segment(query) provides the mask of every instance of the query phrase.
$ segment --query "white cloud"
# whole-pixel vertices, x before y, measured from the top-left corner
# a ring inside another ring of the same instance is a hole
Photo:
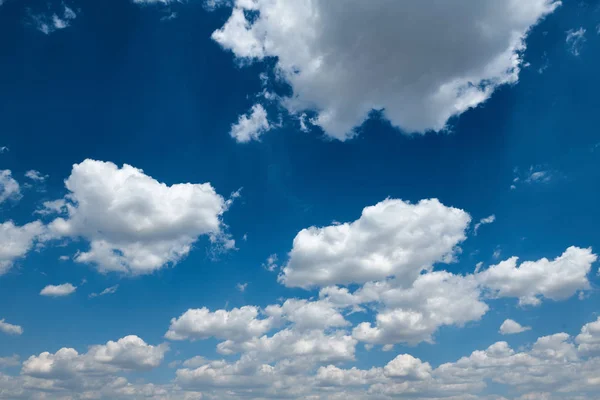
[[[568,46],[571,53],[576,56],[579,56],[584,42],[586,41],[585,35],[586,31],[583,27],[576,30],[572,29],[567,31],[566,40],[565,40]]]
[[[42,223],[38,221],[32,222],[22,226],[16,226],[11,220],[0,224],[0,276],[9,271],[13,265],[15,260],[25,256],[29,250],[33,247],[36,242],[45,231],[45,228]]]
[[[581,332],[575,339],[578,346],[578,351],[582,353],[587,354],[600,355],[600,316],[596,321],[592,322],[586,324],[582,327]]]
[[[56,31],[69,27],[71,23],[77,16],[73,9],[63,4],[63,7],[60,13],[55,13],[51,15],[46,15],[42,14],[30,16],[34,25],[38,30],[47,35]]]
[[[251,306],[246,306],[239,308],[235,308],[229,311],[225,310],[218,310],[212,312],[206,308],[188,310],[178,318],[173,318],[168,331],[164,337],[171,340],[200,339],[206,339],[210,337],[215,337],[221,339],[230,339],[238,341],[246,340],[263,334],[271,328],[272,319],[258,319],[260,311],[257,307]]]
[[[0,357],[0,368],[11,367],[17,366],[20,365],[20,357],[16,354],[14,354],[14,355],[6,357]]]
[[[255,104],[251,109],[248,114],[242,115],[239,118],[237,123],[232,125],[230,135],[239,143],[245,143],[254,140],[259,140],[260,136],[271,129],[272,127],[267,118],[267,112],[261,104]]]
[[[244,292],[246,289],[248,285],[248,283],[240,283],[236,284],[236,289],[241,292]]]
[[[88,296],[91,298],[112,294],[116,293],[119,287],[118,283],[117,285],[112,286],[107,288],[103,290],[99,293],[92,293]]]
[[[3,154],[9,151],[10,150],[9,147],[5,146],[0,146],[0,154]],[[0,4],[1,6],[1,1]]]
[[[591,248],[580,248],[571,246],[562,255],[552,260],[544,258],[537,261],[524,261],[517,267],[517,257],[512,257],[477,274],[475,279],[489,290],[492,296],[499,297],[517,297],[521,305],[537,305],[541,303],[540,297],[556,300],[562,300],[574,295],[577,291],[589,289],[589,282],[587,276],[591,269],[591,265],[597,260],[597,256],[593,254]]]
[[[66,210],[68,215],[59,217],[49,224],[50,231],[56,237],[81,237],[90,242],[90,250],[76,254],[74,261],[94,264],[102,272],[116,271],[132,275],[148,274],[167,265],[174,265],[189,253],[200,236],[207,235],[213,243],[222,243],[223,248],[233,248],[235,243],[224,233],[221,217],[232,202],[217,194],[209,183],[201,184],[184,183],[168,186],[157,181],[140,170],[126,164],[120,169],[114,163],[89,160],[74,165],[71,173],[65,184],[70,193],[64,198],[65,204],[59,201],[47,203],[41,213]]]
[[[21,326],[11,324],[5,321],[5,319],[0,319],[0,331],[6,334],[11,335],[20,335],[24,332]]]
[[[511,319],[506,319],[501,325],[499,331],[502,335],[518,334],[526,331],[531,330],[531,327],[521,325],[515,321]]]
[[[38,171],[36,170],[30,170],[25,173],[25,177],[26,177],[36,182],[40,182],[41,183],[45,181],[49,177],[48,175],[44,175]]]
[[[120,339],[116,342],[110,341],[104,345],[92,346],[87,353],[96,361],[100,363],[112,365],[123,369],[134,370],[142,370],[154,368],[160,365],[169,346],[164,343],[157,346],[148,345],[140,338],[134,335],[130,335]]]
[[[407,354],[397,356],[384,367],[384,374],[389,377],[399,377],[412,380],[422,380],[430,377],[432,369],[429,363],[424,363],[419,359],[415,358]]]
[[[192,368],[196,368],[206,364],[210,362],[210,361],[205,358],[201,356],[196,356],[191,358],[184,361],[183,364],[184,367]]]
[[[333,304],[326,300],[310,301],[303,299],[288,299],[281,305],[274,305],[268,306],[264,312],[276,321],[283,319],[292,323],[296,331],[302,331],[320,329],[324,329],[332,327],[343,327],[349,324]]]
[[[372,280],[395,276],[409,284],[415,280],[423,270],[429,270],[435,262],[452,262],[458,244],[466,238],[465,231],[472,218],[462,210],[445,206],[436,199],[422,200],[416,204],[394,199],[387,199],[377,204],[364,209],[360,218],[352,223],[337,224],[321,228],[313,227],[300,231],[295,238],[288,262],[279,277],[280,282],[290,287],[300,287],[323,286],[335,284],[362,283]]]
[[[278,261],[278,256],[275,254],[273,254],[268,257],[266,261],[262,266],[267,270],[271,272],[275,271],[279,267],[277,263]]]
[[[352,128],[362,123],[372,109],[382,109],[392,124],[410,133],[444,129],[448,119],[482,103],[489,98],[499,85],[517,82],[521,65],[520,53],[525,49],[524,39],[533,25],[556,8],[561,2],[552,0],[536,0],[525,2],[514,0],[499,2],[494,0],[445,2],[424,1],[414,2],[397,2],[382,0],[366,2],[356,0],[342,3],[320,0],[236,0],[230,17],[223,26],[212,34],[212,38],[239,58],[246,60],[261,60],[268,57],[276,57],[276,74],[292,86],[294,96],[282,98],[282,104],[293,113],[302,114],[304,110],[316,110],[317,116],[312,123],[321,126],[330,137],[344,140],[353,136]],[[252,18],[246,17],[245,10],[254,13]]]
[[[490,216],[483,218],[477,223],[474,226],[473,232],[475,236],[476,234],[477,236],[478,229],[483,225],[494,223],[496,218],[495,215],[490,215]]]
[[[12,199],[17,200],[21,198],[20,187],[17,181],[13,178],[10,170],[0,170],[0,204],[7,200]]]
[[[67,296],[75,292],[77,288],[70,283],[65,283],[58,285],[49,285],[45,287],[41,290],[40,295],[54,297],[60,297]]]

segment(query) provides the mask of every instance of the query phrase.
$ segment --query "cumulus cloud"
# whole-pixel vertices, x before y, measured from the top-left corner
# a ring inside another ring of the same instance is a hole
[[[574,295],[577,291],[589,289],[590,285],[587,277],[592,265],[597,259],[591,248],[580,248],[571,246],[562,255],[552,260],[545,258],[535,261],[526,261],[517,266],[518,257],[512,257],[477,274],[475,279],[488,289],[492,296],[499,297],[517,297],[521,305],[539,305],[542,297],[554,300],[563,300]]]
[[[6,319],[0,319],[0,331],[6,334],[11,335],[20,335],[24,332],[23,331],[22,327],[18,325],[14,325],[9,323],[4,320]]]
[[[59,30],[69,27],[71,23],[77,16],[73,9],[63,4],[60,12],[57,12],[50,15],[40,14],[34,15],[30,15],[32,21],[35,27],[41,32],[47,35]]]
[[[586,41],[585,35],[586,31],[583,27],[578,28],[577,30],[573,29],[567,31],[566,39],[565,40],[568,46],[571,53],[576,56],[579,56],[584,42]]]
[[[88,296],[91,298],[107,295],[116,293],[119,287],[118,283],[117,285],[112,286],[107,288],[103,290],[99,293],[92,293]]]
[[[15,260],[24,257],[27,253],[41,237],[45,231],[44,225],[38,221],[33,222],[20,226],[15,225],[11,220],[0,224],[0,276],[8,272],[13,265]]]
[[[77,288],[70,283],[65,283],[58,285],[49,285],[45,287],[41,290],[40,295],[52,297],[60,297],[67,296],[75,292]]]
[[[387,199],[377,204],[365,208],[360,218],[353,222],[333,225],[321,228],[313,227],[300,231],[295,237],[288,261],[279,277],[280,282],[290,287],[299,287],[324,286],[336,284],[361,283],[393,276],[409,284],[415,280],[422,271],[431,269],[434,263],[453,261],[458,244],[466,239],[465,232],[471,220],[469,214],[459,209],[445,206],[436,199],[421,200],[417,205],[395,199]]]
[[[240,116],[237,123],[232,125],[230,134],[238,143],[245,143],[254,140],[259,140],[261,135],[271,129],[272,127],[268,120],[266,111],[261,104],[255,104],[248,113]]]
[[[506,319],[501,325],[499,331],[502,335],[518,334],[526,331],[531,330],[531,327],[521,325],[515,321],[511,319]]]
[[[12,199],[17,200],[21,198],[20,187],[17,181],[13,178],[10,170],[0,170],[0,204],[7,200]]]
[[[172,318],[169,329],[164,337],[171,340],[200,339],[206,339],[212,337],[223,339],[230,339],[239,341],[243,341],[262,334],[266,332],[271,328],[272,320],[267,318],[259,318],[260,311],[258,307],[250,306],[244,306],[240,308],[235,308],[229,311],[225,310],[217,310],[213,312],[206,308],[196,309],[189,309],[178,318]]]
[[[444,129],[449,119],[486,101],[499,85],[517,82],[522,62],[520,55],[525,48],[524,40],[529,30],[542,18],[556,9],[560,2],[553,0],[534,0],[526,3],[515,0],[500,2],[492,0],[473,2],[465,0],[451,3],[430,1],[404,2],[385,0],[366,2],[356,0],[342,3],[323,0],[234,0],[231,15],[222,27],[211,34],[213,39],[240,59],[248,61],[276,57],[275,74],[290,84],[294,95],[282,98],[281,104],[292,113],[301,115],[305,110],[314,110],[318,114],[311,122],[322,127],[329,137],[344,140],[354,136],[352,128],[362,123],[373,109],[382,110],[391,123],[408,132],[421,132]]]
[[[232,202],[217,194],[209,183],[199,184],[185,183],[168,186],[143,173],[143,171],[126,164],[119,168],[114,163],[89,160],[74,165],[71,174],[65,182],[69,194],[55,202],[44,203],[45,207],[41,212],[46,213],[58,212],[63,214],[49,223],[49,230],[54,237],[83,238],[89,242],[90,249],[79,253],[73,258],[76,262],[93,264],[102,272],[115,271],[131,275],[148,274],[168,265],[174,265],[189,253],[199,237],[205,235],[215,244],[221,243],[224,248],[234,248],[234,242],[224,232],[221,217]]]
[[[578,351],[582,353],[587,354],[600,355],[600,316],[596,321],[592,322],[586,324],[582,327],[581,332],[575,339],[578,346]]]

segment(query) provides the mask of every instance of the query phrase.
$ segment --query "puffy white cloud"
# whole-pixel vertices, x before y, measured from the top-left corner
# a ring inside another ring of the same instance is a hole
[[[36,170],[30,170],[25,173],[25,177],[26,177],[36,182],[44,182],[49,177],[48,175],[44,175],[38,171]]]
[[[61,11],[50,15],[38,14],[40,15],[30,15],[32,21],[36,29],[47,35],[56,31],[69,27],[71,23],[77,16],[73,9],[63,4]]]
[[[506,1],[485,0],[474,2],[463,0],[451,3],[431,1],[398,2],[392,0],[331,2],[327,0],[235,0],[231,16],[222,27],[212,34],[212,38],[239,58],[252,61],[276,56],[276,74],[291,85],[294,95],[282,99],[282,104],[293,113],[301,114],[305,110],[315,110],[318,114],[312,122],[322,127],[329,136],[342,140],[353,137],[352,128],[362,123],[372,109],[382,109],[392,124],[410,133],[444,129],[448,119],[484,102],[499,85],[517,82],[522,62],[519,54],[525,49],[524,39],[531,27],[561,4],[556,0]],[[248,10],[253,16],[246,16]]]
[[[266,111],[261,104],[255,104],[251,109],[248,114],[242,115],[239,118],[237,123],[232,125],[230,135],[239,143],[245,143],[254,140],[259,140],[261,135],[272,128],[272,127],[268,120]]]
[[[496,218],[495,215],[490,215],[490,216],[483,218],[477,223],[474,226],[473,232],[475,236],[476,234],[477,236],[478,229],[483,225],[494,223]]]
[[[276,321],[284,319],[294,324],[294,329],[299,331],[319,329],[325,329],[331,327],[342,327],[350,324],[335,307],[335,306],[327,301],[310,301],[302,299],[288,299],[281,305],[272,305],[267,307],[265,312]]]
[[[100,363],[111,365],[124,369],[137,370],[149,369],[157,367],[162,361],[166,352],[169,348],[167,344],[161,344],[157,346],[148,345],[140,338],[134,335],[130,335],[115,341],[110,341],[105,344],[91,347],[88,353],[94,360]]]
[[[476,279],[490,291],[491,295],[498,297],[518,297],[520,305],[537,305],[541,303],[540,297],[556,300],[562,300],[574,295],[577,291],[589,289],[589,282],[587,277],[592,265],[597,259],[591,248],[580,248],[571,246],[562,255],[552,260],[544,258],[537,261],[524,261],[517,267],[517,257],[512,257],[477,274]]]
[[[69,283],[66,283],[58,285],[48,285],[41,290],[40,295],[53,297],[57,297],[68,296],[76,291],[77,287]]]
[[[576,56],[580,56],[579,55],[581,51],[581,48],[586,40],[585,35],[586,31],[582,26],[576,30],[572,29],[568,31],[565,39],[571,53]]]
[[[119,287],[118,283],[117,285],[112,286],[107,288],[103,290],[99,293],[91,293],[89,296],[90,298],[94,298],[100,296],[109,295],[107,294],[112,294],[116,293]]]
[[[268,331],[272,326],[272,319],[268,318],[258,319],[260,311],[258,307],[250,306],[244,306],[240,308],[235,308],[229,311],[225,310],[217,310],[213,312],[206,308],[188,310],[178,318],[173,318],[168,331],[164,337],[171,340],[200,339],[206,339],[212,337],[242,341],[261,335]]]
[[[526,331],[531,330],[531,327],[521,325],[515,321],[511,319],[506,319],[501,325],[499,331],[502,335],[518,334]]]
[[[21,198],[20,187],[17,181],[13,178],[10,170],[0,170],[0,204],[4,202],[9,199],[13,199],[17,200]]]
[[[11,220],[0,224],[0,276],[8,272],[13,265],[14,261],[19,258],[24,257],[27,253],[33,247],[36,242],[45,231],[45,227],[41,222],[37,221],[26,224],[22,226],[16,226]]]
[[[48,225],[54,237],[81,237],[89,241],[91,249],[77,254],[74,261],[95,264],[101,272],[116,271],[133,275],[148,274],[169,264],[174,265],[191,251],[193,245],[201,235],[208,235],[212,242],[223,241],[223,246],[231,248],[234,242],[223,233],[221,217],[231,203],[216,193],[211,184],[176,184],[169,186],[157,181],[140,170],[126,164],[120,169],[114,163],[89,160],[74,165],[71,174],[65,183],[69,193],[64,199],[65,203],[53,202],[42,212],[59,211],[67,214],[57,218]]]
[[[13,335],[20,335],[24,332],[23,331],[22,327],[18,325],[14,325],[9,323],[4,320],[6,319],[0,319],[0,331],[6,334]]]
[[[386,376],[396,378],[402,378],[412,380],[422,380],[430,377],[432,369],[429,363],[424,363],[419,359],[407,354],[397,356],[384,367],[384,372]]]
[[[586,324],[582,327],[581,332],[575,339],[578,346],[578,351],[584,354],[589,354],[600,355],[600,316],[596,321],[592,322]]]
[[[395,199],[387,199],[377,204],[365,208],[360,218],[354,222],[334,225],[321,228],[313,227],[300,231],[294,239],[288,261],[279,277],[280,282],[291,287],[300,287],[323,286],[335,284],[361,283],[393,276],[409,284],[415,280],[423,270],[429,270],[435,262],[452,262],[458,244],[465,239],[465,231],[471,219],[469,214],[459,209],[445,206],[436,199],[421,200],[417,205]]]
[[[433,342],[432,336],[440,326],[449,325],[461,326],[471,321],[479,320],[487,311],[489,307],[480,300],[480,288],[472,276],[463,277],[443,271],[438,271],[420,275],[410,288],[405,288],[395,281],[367,284],[353,294],[353,302],[358,304],[376,301],[383,303],[384,307],[376,315],[375,326],[367,322],[361,323],[354,328],[353,335],[357,339],[368,343],[381,344],[405,343],[414,344],[424,341]],[[342,301],[337,292],[338,297],[337,301]]]

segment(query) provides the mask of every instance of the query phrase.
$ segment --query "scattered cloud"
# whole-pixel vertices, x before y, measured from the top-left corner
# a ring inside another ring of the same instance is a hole
[[[473,232],[476,236],[480,227],[480,226],[493,223],[496,219],[495,215],[491,215],[485,218],[482,218],[479,222],[474,225],[474,227]]]
[[[248,285],[248,283],[240,283],[236,284],[236,289],[241,292],[244,292],[246,289]]]
[[[549,183],[553,178],[553,174],[549,170],[545,169],[540,166],[530,166],[527,170],[522,172],[519,168],[514,168],[513,173],[513,181],[510,188],[514,191],[520,183],[531,184]]]
[[[516,334],[531,330],[531,327],[521,325],[515,321],[511,319],[506,319],[501,325],[499,331],[502,335],[505,335]]]
[[[63,4],[61,11],[50,15],[42,14],[30,14],[30,17],[35,27],[41,32],[48,35],[58,30],[64,29],[70,26],[71,22],[76,19],[77,16],[73,9]]]
[[[76,291],[77,287],[69,283],[66,283],[58,285],[49,285],[45,287],[41,290],[40,295],[44,296],[55,297],[61,297],[70,295]]]
[[[22,327],[18,325],[14,325],[9,323],[4,320],[6,319],[0,319],[0,331],[6,334],[11,335],[20,335],[24,332],[23,331]]]
[[[271,254],[267,259],[265,263],[261,266],[267,270],[271,272],[273,272],[280,267],[277,264],[278,260],[278,256],[275,254]]]
[[[118,283],[117,285],[112,286],[107,288],[103,290],[99,293],[92,293],[88,296],[91,298],[93,298],[110,294],[112,294],[116,293],[119,287]]]
[[[566,32],[567,33],[566,38],[566,42],[569,47],[570,52],[575,56],[579,56],[583,45],[586,40],[585,35],[586,31],[582,26],[576,30],[572,29]]]
[[[44,175],[38,171],[36,170],[30,170],[25,173],[25,177],[26,177],[36,182],[42,183],[46,181],[49,176],[48,175]]]
[[[10,170],[0,170],[0,204],[10,199],[15,200],[19,200],[22,196],[21,197],[20,187],[17,181],[13,178]]]
[[[341,140],[352,138],[356,133],[353,128],[362,124],[373,109],[382,110],[391,123],[409,132],[442,131],[450,118],[486,101],[500,85],[517,82],[522,64],[521,55],[525,48],[525,38],[530,29],[559,6],[561,2],[552,0],[535,0],[526,4],[521,2],[464,1],[437,4],[435,8],[424,2],[392,2],[383,7],[379,4],[354,1],[347,4],[326,1],[266,0],[234,0],[230,17],[221,28],[213,32],[211,38],[246,64],[272,57],[276,59],[275,73],[292,87],[293,95],[281,98],[280,102],[291,114],[302,115],[307,109],[318,113],[311,123],[321,127],[329,137]]]
[[[272,127],[267,118],[267,112],[261,104],[255,104],[248,113],[240,116],[237,123],[232,125],[230,135],[239,143],[245,143],[254,140],[259,140],[261,135],[271,129]]]
[[[34,246],[45,232],[45,228],[41,222],[37,221],[20,226],[15,225],[11,220],[0,224],[0,243],[3,243],[0,247],[0,276],[8,272],[12,267],[16,260],[25,256]]]

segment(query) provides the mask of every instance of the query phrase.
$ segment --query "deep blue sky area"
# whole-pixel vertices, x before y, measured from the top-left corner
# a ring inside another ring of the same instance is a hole
[[[94,265],[59,259],[90,248],[85,237],[63,238],[31,250],[0,277],[0,319],[24,327],[21,335],[0,334],[0,357],[17,354],[22,362],[45,351],[53,353],[66,346],[84,354],[89,346],[135,334],[153,346],[164,342],[171,319],[195,308],[227,309],[249,305],[264,307],[286,298],[318,299],[318,289],[288,288],[263,266],[269,256],[275,253],[284,266],[296,235],[301,229],[357,221],[363,209],[388,198],[413,202],[433,198],[471,214],[472,222],[453,264],[436,264],[433,270],[472,275],[479,261],[485,268],[516,255],[522,261],[557,258],[570,246],[600,250],[598,227],[600,220],[600,136],[598,131],[600,36],[597,32],[600,16],[598,1],[566,1],[527,33],[518,82],[499,86],[487,101],[449,120],[446,131],[409,134],[391,125],[384,112],[372,112],[353,139],[342,141],[329,137],[318,125],[302,132],[297,121],[280,103],[264,102],[272,122],[280,124],[250,143],[238,143],[229,134],[232,125],[258,101],[262,88],[259,74],[274,67],[274,57],[244,63],[210,37],[232,14],[228,5],[211,11],[200,0],[144,6],[123,0],[49,2],[32,0],[7,0],[0,7],[0,145],[10,149],[0,155],[0,169],[10,170],[21,186],[21,198],[0,203],[0,219],[22,225],[39,219],[46,224],[55,218],[34,213],[46,201],[62,198],[73,165],[90,159],[134,166],[165,185],[209,182],[224,199],[241,188],[240,194],[222,217],[224,228],[236,242],[236,249],[214,255],[208,237],[202,234],[182,261],[140,276],[98,272]],[[356,361],[338,366],[363,368],[382,367],[400,353],[408,353],[436,367],[506,339],[514,350],[530,346],[538,337],[563,331],[576,337],[583,325],[597,319],[600,281],[595,263],[588,276],[591,288],[581,301],[576,294],[560,301],[545,298],[539,307],[521,307],[515,297],[485,300],[490,310],[475,321],[439,326],[431,343],[397,343],[391,353],[356,345]],[[223,338],[172,342],[162,364],[147,372],[123,371],[129,381],[171,385],[176,372],[166,364],[197,356],[234,362],[238,356],[219,354],[215,347]],[[57,13],[68,5],[77,15],[68,28],[45,34],[36,29],[32,15]],[[44,287],[68,282],[78,287],[74,294],[56,298],[39,295]],[[497,331],[507,317],[534,329],[506,338]],[[585,39],[575,55],[566,39],[567,31],[586,28]],[[379,305],[364,313],[345,315],[352,325],[375,321]],[[38,170],[49,178],[28,188],[25,172]],[[519,397],[491,383],[481,393]],[[115,294],[89,298],[89,294],[119,284]],[[495,222],[480,226],[476,236],[472,225],[493,214]],[[25,374],[20,364],[3,371],[10,375]],[[549,179],[527,179],[541,170]],[[288,83],[279,83],[281,93],[292,91]],[[238,282],[248,284],[244,291],[236,290]],[[62,398],[54,391],[47,398]]]

